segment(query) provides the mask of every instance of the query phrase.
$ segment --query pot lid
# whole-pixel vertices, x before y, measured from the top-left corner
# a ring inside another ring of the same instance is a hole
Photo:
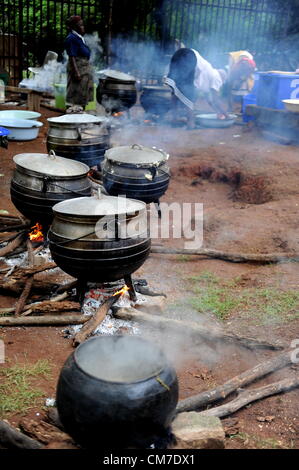
[[[169,155],[162,150],[154,147],[151,148],[142,146],[138,144],[134,144],[131,146],[120,146],[109,149],[105,152],[105,157],[110,160],[120,163],[139,164],[152,164],[150,165],[158,164],[168,159]]]
[[[72,114],[67,114],[60,116],[46,119],[51,123],[64,124],[66,125],[69,124],[84,124],[99,123],[108,121],[106,117],[104,116],[96,116],[82,113],[74,114],[70,113]]]
[[[18,154],[13,157],[15,164],[25,169],[38,173],[60,177],[67,177],[84,175],[88,173],[89,167],[83,163],[55,155],[54,151],[52,149],[49,154],[35,153],[28,153]]]
[[[103,75],[110,78],[125,81],[136,81],[136,78],[133,76],[116,70],[110,69],[105,69],[98,72],[99,75]]]
[[[117,215],[135,213],[136,211],[140,211],[146,208],[146,204],[138,200],[135,200],[122,197],[108,196],[99,192],[97,196],[85,197],[76,198],[62,201],[53,206],[53,211],[60,214],[80,216],[94,216]]]
[[[165,85],[160,86],[158,85],[145,85],[147,86],[142,86],[142,90],[159,91],[159,92],[161,91],[170,92],[171,94],[171,90],[169,86]]]

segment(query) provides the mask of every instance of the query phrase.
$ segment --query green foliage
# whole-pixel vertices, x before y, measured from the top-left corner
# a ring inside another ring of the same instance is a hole
[[[1,381],[0,386],[0,415],[1,419],[6,413],[23,413],[37,404],[39,399],[45,394],[37,388],[32,387],[31,380],[37,377],[47,377],[50,373],[51,369],[48,360],[38,360],[34,365],[28,364],[20,365],[16,364],[8,367],[0,367],[0,377]]]
[[[192,276],[188,278],[192,283],[192,291],[197,295],[189,300],[191,305],[200,312],[213,314],[223,321],[234,314],[255,324],[285,323],[299,318],[299,292],[293,289],[283,290],[274,287],[268,288],[247,288],[243,289],[238,285],[239,277],[228,281],[222,281],[212,273],[206,271],[197,276]]]

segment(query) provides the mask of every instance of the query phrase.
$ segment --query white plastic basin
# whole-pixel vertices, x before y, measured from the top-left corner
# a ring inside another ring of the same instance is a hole
[[[17,140],[21,141],[32,140],[37,137],[39,132],[39,128],[43,126],[43,123],[37,121],[25,119],[12,119],[4,118],[0,117],[0,126],[4,127],[10,131],[8,138],[10,140]]]
[[[284,103],[287,110],[293,112],[299,112],[299,99],[285,99],[287,100],[282,100],[283,104]]]
[[[4,111],[0,111],[0,119],[6,118],[13,119],[27,119],[34,120],[38,119],[41,115],[41,113],[31,111],[21,110],[2,110]]]

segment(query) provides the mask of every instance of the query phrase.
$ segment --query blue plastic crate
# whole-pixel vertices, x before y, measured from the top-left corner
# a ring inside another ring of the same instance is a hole
[[[246,106],[250,104],[256,104],[257,100],[256,95],[253,93],[243,96],[242,111],[243,117],[242,115],[243,122],[248,122],[254,120],[255,118],[254,116],[250,116],[246,114]]]
[[[281,100],[288,99],[299,99],[299,74],[287,74],[259,72],[258,88],[256,93],[257,97],[256,105],[264,107],[278,109],[284,109],[285,107]]]

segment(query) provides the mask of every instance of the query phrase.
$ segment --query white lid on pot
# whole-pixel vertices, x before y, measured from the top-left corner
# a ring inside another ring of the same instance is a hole
[[[105,69],[98,72],[96,73],[99,75],[103,75],[110,78],[123,81],[136,81],[136,79],[134,76],[127,74],[123,72],[112,69]]]
[[[18,154],[13,157],[15,164],[25,169],[38,173],[56,177],[64,177],[79,176],[87,174],[90,168],[85,164],[80,162],[55,155],[54,151],[52,149],[49,154],[37,153],[26,153]]]
[[[169,155],[161,149],[145,147],[138,144],[134,144],[131,146],[120,146],[109,149],[105,152],[105,158],[120,163],[126,163],[140,165],[144,164],[157,165],[165,161],[169,158]]]
[[[133,214],[139,211],[146,209],[146,204],[138,200],[129,199],[124,197],[118,197],[105,195],[100,193],[96,196],[75,198],[59,202],[53,206],[53,211],[57,213],[68,215],[91,216],[119,215],[126,214]]]
[[[70,113],[72,114],[66,114],[61,116],[49,118],[47,119],[49,123],[59,124],[63,125],[74,124],[90,124],[95,123],[93,124],[108,122],[108,119],[104,116],[96,116],[82,113],[74,114]]]

